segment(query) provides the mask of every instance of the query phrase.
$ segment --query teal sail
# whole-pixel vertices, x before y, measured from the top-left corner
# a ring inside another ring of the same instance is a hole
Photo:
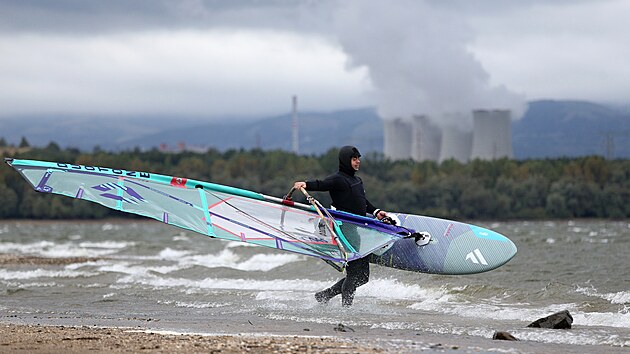
[[[394,227],[375,224],[372,219],[357,216],[343,215],[339,218],[322,217],[310,206],[297,203],[284,203],[281,199],[246,190],[195,180],[146,172],[62,163],[31,160],[4,159],[15,169],[39,192],[52,193],[95,202],[109,208],[146,217],[212,237],[284,250],[321,258],[325,260],[342,263],[363,257],[401,238],[401,229]],[[331,229],[340,231],[342,237],[335,237]],[[334,227],[326,227],[326,223]]]

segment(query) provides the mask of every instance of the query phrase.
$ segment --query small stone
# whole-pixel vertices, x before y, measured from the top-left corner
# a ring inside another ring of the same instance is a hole
[[[342,324],[343,323],[339,323],[336,327],[333,328],[334,331],[341,332],[354,332],[354,329],[351,328]]]
[[[493,340],[503,340],[514,341],[518,341],[518,339],[511,334],[507,332],[501,331],[496,331],[493,335]]]
[[[560,329],[570,329],[573,321],[573,317],[570,314],[568,310],[564,310],[543,318],[541,318],[529,324],[527,327],[537,328]]]

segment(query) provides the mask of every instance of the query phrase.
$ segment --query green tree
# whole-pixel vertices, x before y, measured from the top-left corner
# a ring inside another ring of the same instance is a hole
[[[57,153],[61,151],[61,150],[60,146],[56,143],[51,141],[46,147],[45,149],[51,151],[49,152]],[[28,144],[27,142],[26,144]]]
[[[360,176],[364,181],[369,199],[376,205],[386,210],[415,213],[452,219],[606,217],[621,218],[630,217],[630,160],[607,160],[597,157],[549,159],[517,161],[505,159],[489,161],[478,160],[462,163],[452,160],[437,162],[392,161],[375,154],[368,154],[363,158]],[[283,196],[296,180],[322,178],[338,169],[337,149],[331,149],[321,156],[300,156],[286,151],[232,150],[221,152],[211,149],[204,153],[185,152],[174,154],[161,152],[156,149],[145,151],[138,149],[119,152],[108,152],[97,148],[90,154],[73,148],[62,148],[52,141],[46,148],[33,148],[15,154],[15,158],[55,161],[174,175],[248,189],[276,196]],[[0,208],[0,217],[43,218],[99,218],[111,215],[125,215],[86,201],[36,193],[14,170],[0,167],[0,198],[4,203]],[[324,205],[330,204],[328,193],[316,193]],[[24,137],[21,146],[29,146]]]
[[[4,185],[0,185],[0,219],[7,218],[12,218],[18,216],[17,211],[18,201],[18,197],[14,190]]]
[[[29,143],[28,142],[25,137],[22,137],[20,143],[19,142],[19,147],[22,148],[30,147]]]

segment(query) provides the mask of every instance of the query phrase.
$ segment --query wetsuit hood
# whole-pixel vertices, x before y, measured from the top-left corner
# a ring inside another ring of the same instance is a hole
[[[361,155],[359,151],[356,147],[352,146],[343,146],[339,152],[339,170],[353,177],[356,171],[352,168],[351,161],[352,157],[360,157]]]

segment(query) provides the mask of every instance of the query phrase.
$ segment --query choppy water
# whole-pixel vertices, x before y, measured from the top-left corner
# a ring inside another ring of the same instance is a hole
[[[64,265],[5,265],[0,268],[0,319],[29,316],[93,319],[133,317],[149,318],[173,329],[199,329],[199,323],[208,323],[218,316],[250,314],[272,320],[355,325],[365,325],[375,328],[415,330],[420,332],[462,334],[489,338],[495,330],[505,330],[524,340],[569,344],[595,344],[619,347],[630,345],[630,221],[581,221],[505,222],[479,224],[505,234],[516,243],[519,251],[516,257],[506,265],[491,272],[469,276],[438,276],[400,271],[372,265],[371,282],[359,289],[352,310],[344,310],[336,299],[325,307],[316,303],[312,294],[337,280],[340,274],[323,262],[313,258],[280,251],[211,239],[154,222],[105,221],[101,222],[46,222],[0,221],[0,253],[47,257],[97,257],[97,261]],[[526,324],[565,308],[574,316],[574,328],[568,331],[528,329]]]

